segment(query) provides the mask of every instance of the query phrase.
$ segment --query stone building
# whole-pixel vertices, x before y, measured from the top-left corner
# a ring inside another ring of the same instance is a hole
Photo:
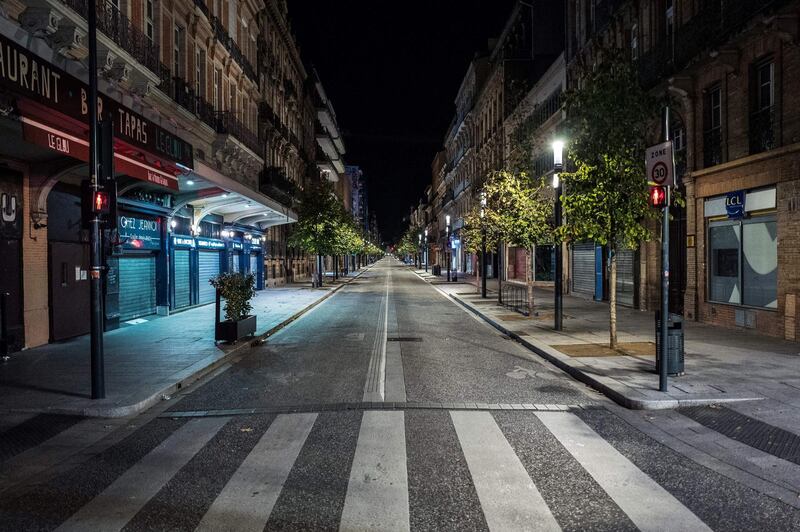
[[[800,289],[800,262],[798,258],[800,183],[796,170],[800,161],[800,109],[793,101],[793,85],[800,70],[800,52],[797,45],[800,2],[753,0],[745,2],[684,0],[629,2],[574,0],[568,2],[567,62],[569,83],[575,84],[596,59],[599,42],[626,49],[638,65],[642,85],[657,95],[670,95],[673,102],[670,135],[674,144],[681,191],[686,200],[686,208],[672,208],[670,263],[670,307],[687,318],[730,327],[746,327],[789,339],[797,339],[796,297]],[[659,300],[659,243],[654,241],[637,249],[637,297],[640,308],[656,308]],[[654,125],[648,142],[655,143],[664,137],[663,127]]]

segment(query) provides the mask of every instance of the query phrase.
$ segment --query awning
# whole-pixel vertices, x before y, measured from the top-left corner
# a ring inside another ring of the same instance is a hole
[[[89,162],[89,150],[88,133],[85,125],[34,102],[22,99],[17,102],[22,114],[21,120],[23,124],[23,137],[27,141],[85,162]],[[137,179],[175,190],[179,189],[177,175],[182,172],[177,166],[145,152],[141,149],[114,138],[114,171]]]

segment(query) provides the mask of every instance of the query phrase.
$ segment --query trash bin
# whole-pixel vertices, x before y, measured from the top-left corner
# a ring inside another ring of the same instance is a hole
[[[670,313],[667,321],[668,334],[667,357],[667,373],[670,375],[682,375],[685,373],[684,366],[685,357],[684,350],[684,342],[683,319],[681,315]],[[661,314],[657,311],[655,315],[656,359],[656,373],[660,367],[661,345]]]

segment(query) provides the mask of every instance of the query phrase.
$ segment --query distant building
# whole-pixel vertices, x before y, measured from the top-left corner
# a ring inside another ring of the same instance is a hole
[[[365,231],[369,231],[368,214],[369,216],[368,201],[368,192],[366,180],[360,167],[351,165],[345,167],[345,172],[350,180],[352,195],[352,214],[360,228]]]

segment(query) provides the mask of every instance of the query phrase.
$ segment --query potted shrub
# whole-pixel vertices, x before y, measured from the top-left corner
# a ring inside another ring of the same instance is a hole
[[[225,300],[224,312],[225,320],[216,323],[215,334],[215,339],[225,341],[230,343],[235,342],[249,335],[254,335],[256,330],[256,316],[250,314],[252,308],[250,301],[255,295],[255,278],[252,274],[230,273],[223,273],[209,281],[218,291],[220,298]]]

